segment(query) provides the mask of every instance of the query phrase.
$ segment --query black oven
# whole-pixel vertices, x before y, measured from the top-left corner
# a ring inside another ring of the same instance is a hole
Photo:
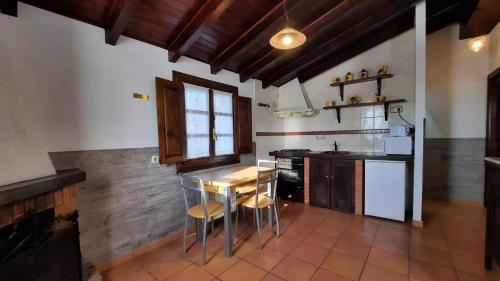
[[[279,164],[280,170],[278,178],[277,195],[281,198],[298,202],[304,202],[304,161],[303,157],[278,157]]]

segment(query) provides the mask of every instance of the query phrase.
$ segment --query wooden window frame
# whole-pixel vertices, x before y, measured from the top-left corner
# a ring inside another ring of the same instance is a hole
[[[177,172],[182,173],[226,165],[235,164],[240,162],[239,143],[239,130],[238,126],[239,122],[238,113],[238,88],[227,84],[221,83],[175,71],[173,71],[173,81],[178,85],[180,93],[185,97],[184,87],[184,83],[195,85],[209,89],[209,101],[210,123],[209,131],[211,134],[215,126],[215,117],[213,99],[213,90],[231,93],[233,94],[233,138],[234,154],[229,155],[215,156],[215,142],[211,136],[210,141],[210,156],[196,159],[188,159],[184,161],[176,162]]]

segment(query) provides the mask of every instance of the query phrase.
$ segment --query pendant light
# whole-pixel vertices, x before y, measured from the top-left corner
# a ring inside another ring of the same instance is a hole
[[[478,25],[477,20],[479,8],[476,10],[475,21],[475,34],[474,34],[476,37],[473,38],[468,41],[468,46],[470,50],[477,53],[478,52],[486,45],[487,37],[485,36],[477,36],[478,33],[477,30],[478,29],[477,27]]]
[[[272,47],[285,50],[295,48],[303,44],[306,40],[306,35],[295,29],[294,29],[289,26],[289,20],[286,8],[286,0],[284,0],[284,10],[287,22],[287,24],[285,28],[281,30],[273,36],[271,38],[269,42]]]

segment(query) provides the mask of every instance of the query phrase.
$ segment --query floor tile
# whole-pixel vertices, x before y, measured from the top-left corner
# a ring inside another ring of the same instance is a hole
[[[156,278],[160,280],[163,280],[173,275],[179,271],[185,268],[191,264],[188,259],[182,257],[175,253],[173,254],[166,254],[162,256],[154,254],[155,255],[144,255],[141,260],[142,266],[148,271]]]
[[[322,269],[318,269],[318,270],[313,276],[311,280],[312,281],[353,281],[350,279],[345,277]]]
[[[303,241],[313,245],[321,247],[328,250],[332,249],[333,247],[336,243],[339,238],[339,236],[330,235],[319,232],[315,230],[305,237]]]
[[[264,247],[269,247],[279,251],[283,253],[287,254],[290,252],[298,245],[299,241],[295,238],[290,237],[286,236],[282,236],[278,237],[275,237],[268,242]]]
[[[457,271],[459,281],[484,281],[488,280],[481,277],[476,276],[469,274],[458,271],[458,273]]]
[[[309,280],[314,273],[316,271],[317,267],[313,265],[297,259],[292,257],[285,257],[272,271],[272,273],[286,280],[291,281],[302,281]]]
[[[363,268],[364,262],[351,258],[347,256],[335,253],[330,253],[327,257],[323,263],[322,262],[321,268],[325,269],[329,271],[340,275],[353,280],[358,280],[361,274]]]
[[[199,267],[195,265],[192,265],[178,272],[172,276],[166,279],[166,281],[190,281],[194,280],[201,281],[209,281],[214,279],[214,276],[213,276]]]
[[[239,257],[243,258],[252,252],[257,248],[257,244],[255,241],[251,240],[239,240],[233,247],[234,254]]]
[[[219,275],[236,263],[241,259],[237,256],[235,255],[232,257],[226,257],[224,251],[220,250],[217,254],[208,259],[205,265],[203,265],[200,261],[196,264],[206,271],[210,273],[215,276]]]
[[[496,280],[500,280],[500,271],[496,270],[490,271],[485,269],[484,264],[484,257],[479,258],[474,256],[469,256],[456,253],[452,253],[452,257],[456,270],[462,272],[481,277]]]
[[[408,255],[409,253],[409,243],[405,241],[390,239],[386,238],[382,236],[376,236],[375,240],[372,246],[375,248],[381,249],[390,252],[397,254],[404,255]]]
[[[347,241],[339,240],[333,249],[333,252],[339,253],[361,261],[365,261],[370,251],[370,247],[366,245]]]
[[[344,232],[340,239],[341,240],[356,243],[363,244],[368,246],[372,245],[375,238],[375,234],[366,233],[359,230],[352,230],[352,229]]]
[[[261,280],[264,281],[286,281],[286,280],[271,273],[269,273]]]
[[[252,281],[261,280],[267,273],[263,270],[243,260],[242,260],[217,277],[223,281]]]
[[[137,280],[146,281],[150,281],[156,280],[150,275],[149,275],[147,271],[143,270],[139,264],[136,260],[132,260],[121,264],[107,271],[102,274],[105,281],[133,281]]]
[[[410,281],[458,281],[457,276],[455,271],[448,268],[436,265],[415,259],[410,259],[410,263],[409,267],[410,271]]]
[[[380,236],[389,240],[398,240],[408,242],[410,239],[410,232],[406,229],[401,229],[393,228],[382,225],[378,228],[377,236]]]
[[[365,220],[361,220],[357,219],[359,220],[354,220],[349,228],[351,230],[361,231],[367,233],[372,234],[376,234],[378,230],[379,226],[378,224],[370,222],[371,221]]]
[[[360,280],[363,281],[404,281],[408,280],[408,274],[406,274],[389,270],[386,269],[375,265],[370,264],[366,264],[363,270],[363,272]]]
[[[429,262],[434,264],[446,267],[453,268],[453,264],[450,253],[446,251],[443,251],[418,245],[412,245],[410,248],[410,256],[414,258]]]
[[[328,255],[329,251],[323,248],[305,242],[301,242],[289,255],[299,259],[305,262],[307,262],[317,266],[320,266],[325,257]]]
[[[312,228],[309,228],[300,224],[296,224],[294,223],[281,235],[286,236],[294,238],[300,240],[304,239],[312,230]]]
[[[267,271],[271,271],[285,256],[284,254],[269,247],[261,249],[256,249],[251,253],[245,257],[246,261],[263,269]]]
[[[367,262],[368,263],[379,266],[388,270],[389,270],[405,274],[409,273],[408,272],[408,256],[404,256],[402,255],[396,254],[376,248],[372,248],[368,257]]]

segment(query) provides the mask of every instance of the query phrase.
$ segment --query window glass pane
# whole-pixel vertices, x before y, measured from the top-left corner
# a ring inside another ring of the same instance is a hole
[[[186,121],[187,151],[187,158],[192,159],[210,156],[209,146],[210,140],[209,104],[209,91],[208,89],[185,83],[184,85],[185,93]]]
[[[215,152],[216,156],[223,155],[227,155],[234,154],[234,147],[233,124],[233,101],[232,103],[233,94],[219,91],[214,91],[214,98],[215,130],[217,137],[215,144]]]

